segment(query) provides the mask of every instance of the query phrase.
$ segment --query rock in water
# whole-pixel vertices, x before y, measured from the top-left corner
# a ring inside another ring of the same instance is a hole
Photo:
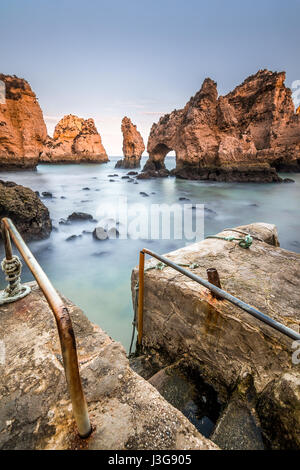
[[[4,82],[6,91],[6,95],[5,103],[0,105],[0,168],[7,168],[22,167],[26,168],[35,167],[38,162],[39,156],[43,149],[43,143],[47,136],[47,132],[41,109],[35,95],[27,81],[15,76],[0,74],[0,80]]]
[[[106,240],[108,238],[108,234],[106,230],[102,227],[96,227],[93,232],[93,237],[98,240]]]
[[[26,241],[42,239],[48,237],[52,229],[52,225],[48,209],[40,200],[36,193],[30,189],[16,184],[12,182],[6,182],[0,181],[0,218],[7,217],[11,218],[23,237]]]
[[[263,182],[282,181],[275,171],[300,171],[299,159],[300,143],[300,115],[295,113],[291,90],[284,85],[285,73],[273,73],[267,70],[261,70],[256,74],[251,76],[227,95],[218,97],[217,84],[209,78],[205,79],[201,89],[183,108],[161,117],[158,123],[152,126],[147,147],[149,158],[144,168],[147,172],[158,171],[165,168],[164,160],[167,153],[173,149],[176,153],[176,168],[172,173],[178,177],[190,179],[204,179],[222,181],[243,181]]]
[[[102,143],[100,135],[95,126],[93,119],[89,119],[85,120],[74,115],[67,115],[59,121],[55,128],[53,139],[49,137],[45,143],[43,152],[40,158],[40,162],[53,163],[74,163],[87,162],[100,163],[108,161],[108,157]]]
[[[128,117],[124,117],[122,121],[121,129],[123,134],[123,149],[124,159],[117,162],[115,167],[128,168],[135,168],[140,167],[140,161],[142,154],[145,150],[145,146],[141,135],[138,131],[136,127],[131,121]]]
[[[93,220],[93,216],[90,214],[82,212],[73,212],[72,214],[68,216],[68,221],[78,221]]]

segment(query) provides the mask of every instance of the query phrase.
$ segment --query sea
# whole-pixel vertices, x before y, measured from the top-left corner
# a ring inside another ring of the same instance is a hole
[[[80,307],[91,321],[97,324],[114,339],[122,343],[128,352],[131,337],[133,313],[131,290],[131,271],[138,264],[139,252],[144,247],[161,254],[165,254],[207,236],[213,235],[227,228],[257,222],[271,223],[277,225],[281,247],[290,251],[300,252],[300,174],[280,175],[291,178],[296,182],[289,184],[226,183],[182,180],[172,177],[157,179],[132,181],[136,177],[124,178],[129,170],[114,168],[116,161],[122,157],[111,157],[107,164],[54,165],[40,164],[36,170],[0,172],[0,180],[12,181],[40,192],[42,200],[49,210],[54,229],[48,239],[29,243],[31,250],[56,288]],[[153,207],[163,207],[166,211],[170,206],[182,209],[182,219],[170,216],[171,233],[164,233],[162,229],[152,231],[149,225],[152,221],[149,215]],[[116,227],[123,237],[101,240],[95,239],[92,233],[97,226],[102,226],[104,222],[111,226],[116,222]],[[83,212],[92,215],[93,219],[69,223],[64,223],[72,212]],[[120,207],[126,209],[129,215],[128,226],[118,219]],[[175,157],[166,157],[166,166],[169,170],[175,167]],[[30,272],[24,267],[22,277],[23,281],[33,280]],[[198,218],[187,217],[188,230],[184,230],[184,214],[198,214]],[[5,286],[4,275],[0,272],[0,290]],[[42,196],[43,191],[53,193],[51,198]],[[0,247],[0,256],[3,257],[3,247]],[[142,158],[142,167],[147,159]]]

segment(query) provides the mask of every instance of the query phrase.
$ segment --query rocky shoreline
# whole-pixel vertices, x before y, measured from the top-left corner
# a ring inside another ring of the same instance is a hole
[[[174,111],[161,117],[158,123],[152,125],[147,145],[149,158],[138,178],[143,179],[169,176],[164,160],[169,151],[176,151],[176,167],[170,174],[179,178],[195,180],[206,180],[227,182],[283,182],[277,172],[300,172],[300,113],[295,110],[291,90],[284,85],[285,73],[261,70],[251,76],[225,96],[218,96],[217,84],[209,78],[205,79],[201,88],[188,102],[183,109]],[[6,169],[25,168],[35,168],[38,163],[103,163],[108,161],[108,157],[92,118],[85,120],[74,115],[64,116],[56,126],[53,138],[48,136],[41,109],[35,95],[26,81],[17,77],[0,74],[0,79],[6,84],[6,103],[0,105],[0,168]],[[122,121],[121,129],[123,134],[123,158],[116,163],[116,168],[139,169],[141,157],[145,147],[142,136],[129,118],[125,116]]]

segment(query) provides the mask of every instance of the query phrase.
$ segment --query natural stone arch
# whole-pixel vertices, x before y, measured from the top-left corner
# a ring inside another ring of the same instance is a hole
[[[158,171],[164,169],[166,169],[165,164],[165,158],[168,153],[172,151],[175,151],[175,160],[176,158],[176,153],[175,149],[172,148],[163,143],[158,143],[154,148],[149,154],[149,158],[146,163],[143,170],[153,170]]]

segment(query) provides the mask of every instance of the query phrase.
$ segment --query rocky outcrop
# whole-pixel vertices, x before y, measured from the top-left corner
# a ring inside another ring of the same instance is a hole
[[[21,234],[26,241],[42,239],[48,237],[52,229],[52,225],[48,209],[40,200],[37,194],[29,188],[18,185],[12,182],[8,182],[0,181],[0,218],[7,217],[11,218],[14,223]]]
[[[41,109],[37,99],[28,82],[15,76],[0,74],[0,79],[5,85],[5,99],[3,103],[0,102],[0,168],[14,168],[18,167],[27,168],[35,167],[38,161],[39,156],[43,149],[43,144],[47,136],[47,132]]]
[[[63,366],[57,329],[54,316],[50,309],[44,296],[35,283],[31,283],[32,291],[28,296],[14,303],[1,307],[0,337],[1,341],[0,370],[0,449],[44,449],[129,450],[218,449],[216,445],[201,435],[185,416],[168,403],[150,384],[131,370],[124,348],[114,341],[97,326],[91,323],[78,307],[64,298],[65,303],[69,310],[75,334],[81,377],[93,430],[88,439],[80,439],[77,434]]]
[[[53,139],[47,135],[47,131],[40,106],[35,95],[27,81],[14,76],[0,74],[0,79],[5,85],[5,102],[0,101],[0,168],[34,168],[39,162],[56,163],[69,163],[91,162],[100,163],[109,161],[99,134],[92,119],[85,120],[72,115],[65,116],[56,126]]]
[[[150,156],[143,170],[160,170],[165,168],[164,159],[167,153],[173,149],[176,153],[176,169],[172,171],[178,177],[192,179],[208,179],[220,181],[281,181],[275,170],[300,171],[300,115],[295,113],[291,90],[284,85],[285,72],[279,73],[261,69],[257,74],[251,76],[227,95],[218,97],[217,84],[209,78],[205,79],[201,89],[181,110],[176,110],[162,117],[157,124],[153,124],[150,134],[147,149]]]
[[[43,152],[40,158],[40,162],[45,163],[79,163],[84,162],[99,163],[108,162],[108,157],[102,143],[100,135],[95,126],[93,119],[89,119],[85,120],[73,115],[68,115],[63,117],[56,126],[53,138],[48,137],[45,143]]]
[[[212,385],[219,394],[219,399],[225,404],[230,401],[231,393],[246,374],[253,378],[256,408],[266,438],[274,448],[299,448],[300,413],[299,382],[300,365],[292,358],[294,349],[293,340],[225,300],[220,300],[213,297],[208,289],[167,267],[161,270],[147,268],[155,266],[158,260],[150,259],[146,264],[145,275],[144,306],[142,352],[151,357],[157,365],[162,358],[172,364],[181,360],[189,370],[197,371],[198,375]],[[207,278],[207,268],[217,268],[222,288],[272,318],[297,332],[300,331],[299,289],[300,269],[300,255],[283,249],[279,247],[276,227],[269,224],[258,223],[222,231],[218,235],[222,237],[240,237],[244,233],[250,233],[254,239],[250,249],[242,249],[237,242],[220,239],[207,239],[167,254],[167,258],[178,264],[195,266],[192,272],[203,279]],[[135,299],[135,288],[138,277],[138,269],[134,269],[132,276],[132,292]]]
[[[138,131],[136,127],[131,121],[128,117],[124,117],[122,121],[121,129],[123,134],[123,149],[124,159],[118,161],[115,166],[117,168],[136,168],[140,167],[140,162],[142,154],[145,149],[144,141],[141,135]]]

